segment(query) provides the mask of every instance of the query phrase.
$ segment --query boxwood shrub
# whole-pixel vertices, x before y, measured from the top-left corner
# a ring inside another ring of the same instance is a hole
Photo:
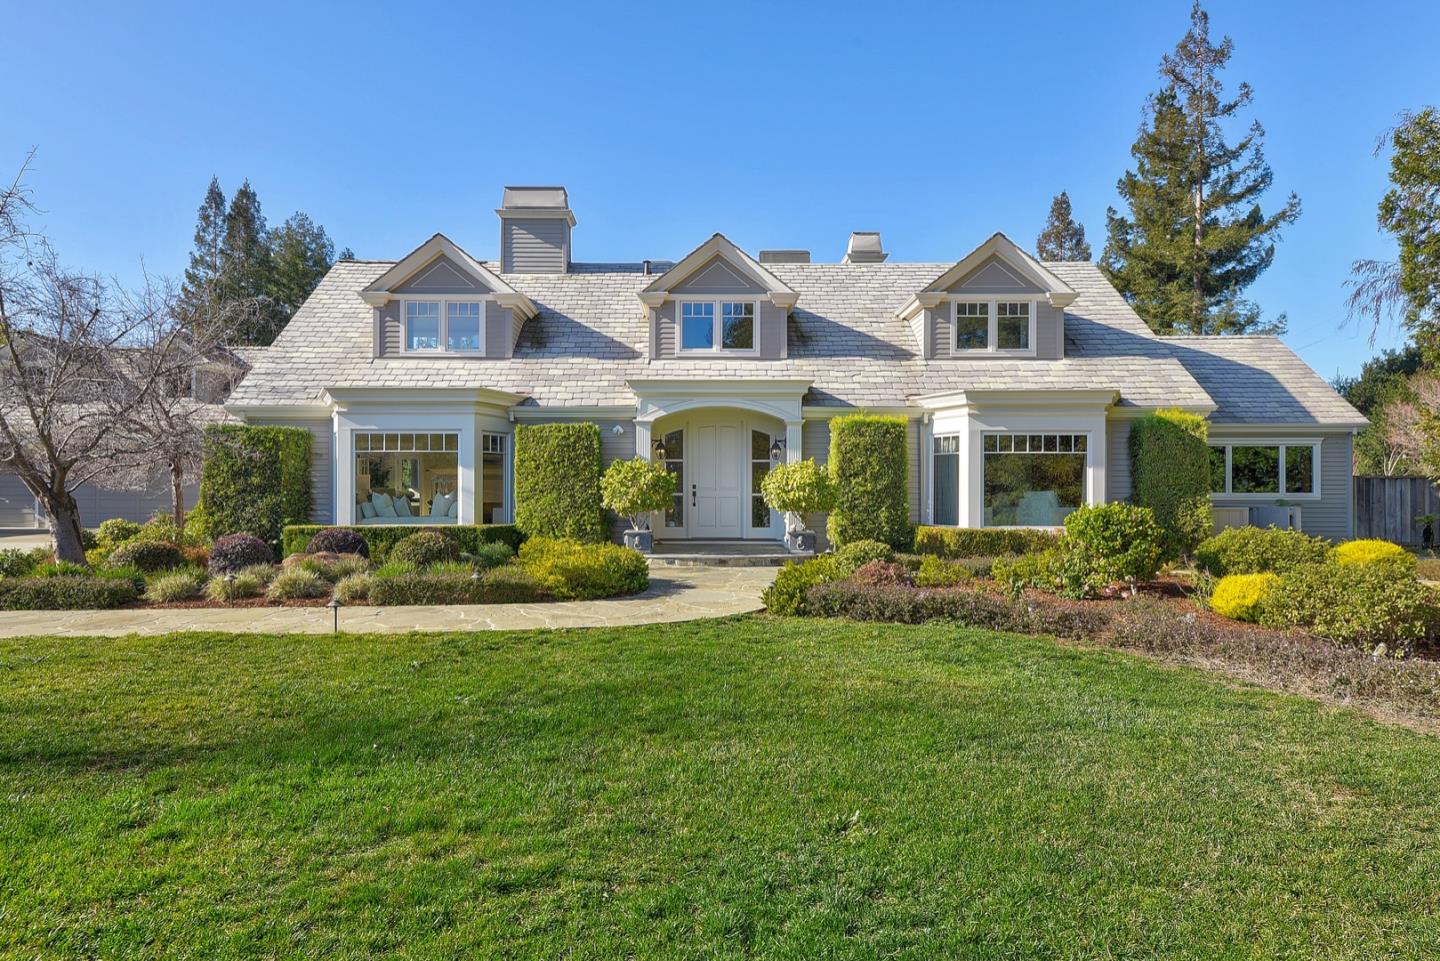
[[[484,572],[477,577],[462,573],[417,573],[395,576],[371,576],[366,591],[369,603],[377,606],[524,603],[542,600],[549,596],[540,584],[526,572],[513,567],[506,567]]]
[[[559,539],[532,537],[521,546],[518,559],[522,567],[545,590],[562,599],[595,599],[636,593],[648,587],[648,564],[644,556],[636,551],[610,543],[589,544]]]
[[[877,540],[900,550],[908,550],[914,539],[914,530],[910,520],[908,488],[907,423],[904,418],[858,414],[834,418],[830,422],[830,445],[828,466],[834,481],[834,506],[828,517],[827,531],[830,541],[838,546],[857,540]]]
[[[311,505],[310,463],[312,436],[305,428],[243,425],[215,425],[205,430],[203,447],[204,461],[200,484],[200,499],[208,537],[215,538],[234,533],[247,533],[271,543],[279,542],[284,525],[307,519]]]
[[[592,423],[518,425],[515,431],[514,476],[516,526],[528,536],[559,538],[590,542],[606,540],[609,535],[601,494],[602,460],[599,427]]]
[[[141,590],[132,577],[65,575],[0,579],[0,610],[64,610],[113,608],[137,601]]]
[[[1156,411],[1133,421],[1129,437],[1133,504],[1151,509],[1163,533],[1162,559],[1173,560],[1190,553],[1211,533],[1213,524],[1210,496],[1208,422],[1198,415],[1174,409]]]
[[[833,555],[822,555],[803,562],[787,564],[779,569],[773,582],[762,594],[762,600],[770,613],[785,616],[803,616],[810,613],[807,596],[808,589],[816,585],[840,580],[847,574]]]
[[[1021,554],[1045,550],[1056,545],[1059,536],[1057,532],[1043,529],[954,528],[946,527],[921,526],[916,529],[914,549],[916,553],[934,555],[946,558],[995,557],[1010,554]]]
[[[1297,531],[1277,528],[1246,527],[1228,528],[1201,543],[1195,553],[1196,567],[1219,577],[1245,573],[1284,573],[1300,565],[1324,563],[1331,549],[1326,541]]]
[[[396,543],[418,532],[433,529],[442,531],[457,542],[464,553],[479,553],[482,545],[492,543],[504,543],[514,550],[518,548],[524,537],[515,525],[437,525],[433,528],[422,525],[367,525],[344,527],[302,524],[286,526],[282,540],[284,555],[309,552],[311,540],[322,531],[339,531],[352,532],[362,538],[368,549],[368,556],[379,563],[385,561],[389,551]]]
[[[107,565],[114,567],[133,567],[145,573],[150,573],[167,570],[181,566],[184,562],[184,557],[179,547],[172,543],[135,538],[123,543],[109,554]]]
[[[438,529],[417,531],[397,542],[387,554],[387,561],[406,563],[420,567],[458,560],[461,552],[458,542]]]

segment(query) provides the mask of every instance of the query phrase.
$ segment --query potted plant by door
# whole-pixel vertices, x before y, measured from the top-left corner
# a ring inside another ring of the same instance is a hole
[[[765,501],[771,508],[785,514],[785,542],[787,549],[793,552],[811,552],[815,551],[816,537],[814,532],[806,529],[802,514],[809,512],[825,512],[832,509],[834,502],[834,486],[828,471],[811,459],[779,464],[771,468],[762,483],[761,491]]]
[[[631,460],[617,460],[612,462],[603,475],[601,482],[602,503],[605,507],[630,520],[632,529],[623,532],[626,547],[648,554],[653,548],[653,533],[650,529],[650,514],[670,508],[676,488],[676,476],[669,472],[663,463],[650,461],[641,456]]]

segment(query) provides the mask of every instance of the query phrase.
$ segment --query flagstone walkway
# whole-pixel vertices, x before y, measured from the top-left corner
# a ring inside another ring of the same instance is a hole
[[[775,568],[735,567],[668,567],[652,571],[649,589],[637,595],[607,600],[520,604],[395,607],[348,606],[339,610],[339,630],[352,633],[384,633],[414,631],[463,631],[624,626],[685,621],[751,612],[761,609],[760,593],[775,578]],[[334,613],[325,607],[134,609],[90,611],[0,612],[0,636],[48,635],[83,636],[155,635],[184,631],[212,631],[246,633],[331,633]]]

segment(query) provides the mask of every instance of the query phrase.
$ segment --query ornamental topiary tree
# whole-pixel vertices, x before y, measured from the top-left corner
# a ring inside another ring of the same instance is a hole
[[[855,540],[875,540],[906,550],[914,538],[909,515],[906,422],[903,418],[857,414],[835,418],[830,423],[831,439],[829,457],[829,468],[835,489],[835,501],[827,523],[828,538],[838,546]]]
[[[677,486],[677,478],[661,463],[638,457],[633,459],[612,461],[601,479],[602,505],[629,520],[634,531],[649,531],[651,513],[664,510],[671,505]]]
[[[1213,525],[1210,495],[1208,424],[1202,417],[1178,409],[1156,411],[1138,419],[1132,424],[1129,440],[1131,462],[1132,500],[1136,505],[1150,508],[1163,532],[1162,555],[1164,559],[1175,559],[1190,553],[1211,534]]]
[[[766,505],[784,514],[788,534],[804,530],[803,513],[830,512],[835,502],[834,485],[827,470],[811,459],[777,465],[771,467],[762,482],[761,489]]]
[[[608,535],[600,486],[602,464],[599,428],[593,423],[518,425],[515,432],[514,476],[516,525],[526,535],[592,541],[606,540]]]
[[[270,543],[279,543],[284,525],[303,522],[308,516],[311,503],[310,465],[311,433],[303,428],[243,425],[210,426],[205,432],[204,461],[199,492],[208,537],[215,538],[234,533],[248,533]]]

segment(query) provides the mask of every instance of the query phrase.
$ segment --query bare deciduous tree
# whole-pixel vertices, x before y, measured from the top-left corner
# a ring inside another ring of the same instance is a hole
[[[173,308],[173,290],[147,279],[139,291],[129,292],[112,282],[64,267],[44,237],[27,225],[35,209],[23,181],[28,160],[15,180],[0,193],[0,465],[16,474],[38,500],[49,519],[57,559],[84,563],[80,518],[73,492],[90,481],[114,486],[165,467],[160,438],[166,430],[156,412],[167,390],[181,382],[193,360],[192,344],[182,335]],[[176,405],[172,425],[189,405]]]

